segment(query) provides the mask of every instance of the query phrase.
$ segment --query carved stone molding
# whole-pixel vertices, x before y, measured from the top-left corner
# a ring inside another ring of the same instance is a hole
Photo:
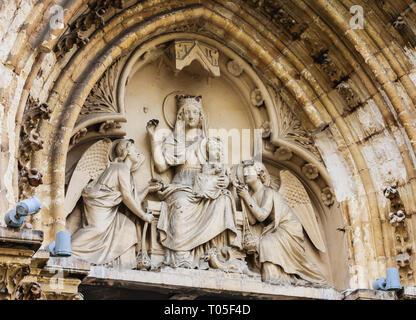
[[[399,269],[400,279],[406,283],[413,280],[413,269],[411,265],[411,258],[413,249],[409,237],[409,231],[406,222],[406,214],[403,202],[401,198],[397,186],[397,182],[384,188],[383,193],[386,198],[390,200],[390,205],[389,222],[394,228],[396,259],[396,264]]]

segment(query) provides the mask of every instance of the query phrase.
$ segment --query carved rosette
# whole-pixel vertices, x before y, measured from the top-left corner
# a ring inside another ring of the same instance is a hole
[[[276,158],[281,161],[287,161],[291,159],[293,155],[293,153],[287,148],[283,147],[279,147],[274,153]]]
[[[242,74],[243,70],[242,66],[236,61],[234,60],[229,60],[227,64],[227,69],[233,76],[238,77]]]
[[[308,164],[310,163],[306,164],[302,167],[302,172],[308,179],[312,180],[317,178],[319,174],[317,167],[312,164]]]
[[[321,198],[324,204],[329,207],[333,205],[334,203],[334,199],[335,197],[331,189],[332,188],[326,187],[321,190]]]
[[[260,89],[256,88],[257,89],[252,90],[251,95],[250,93],[251,102],[254,106],[259,107],[263,105],[264,101],[264,99],[262,93]]]

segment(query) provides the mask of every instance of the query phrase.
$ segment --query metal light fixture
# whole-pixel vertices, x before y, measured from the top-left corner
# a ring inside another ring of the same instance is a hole
[[[49,244],[49,250],[51,255],[54,256],[62,256],[64,257],[71,256],[72,253],[71,248],[71,236],[69,232],[64,230],[65,231],[59,231],[56,235],[56,241],[53,242]]]
[[[400,278],[399,273],[397,268],[388,268],[386,272],[386,278],[378,278],[373,281],[372,286],[374,290],[385,290],[383,291],[392,290],[398,290],[402,289],[402,287],[400,283]]]
[[[35,196],[24,200],[20,202],[16,205],[16,208],[8,212],[5,216],[5,222],[8,227],[15,228],[20,228],[23,224],[26,216],[35,214],[40,211],[42,206],[40,200]]]

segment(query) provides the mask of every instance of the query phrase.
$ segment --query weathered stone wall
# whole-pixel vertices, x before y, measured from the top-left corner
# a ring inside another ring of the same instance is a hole
[[[0,131],[1,145],[0,168],[0,214],[13,207],[19,196],[19,180],[18,163],[23,121],[29,98],[47,103],[52,112],[49,119],[41,119],[36,128],[44,142],[41,149],[30,154],[29,167],[40,169],[43,175],[43,184],[28,191],[41,197],[44,207],[33,221],[34,227],[46,231],[45,241],[53,240],[55,232],[65,228],[63,208],[66,153],[77,116],[89,91],[113,61],[150,37],[167,32],[190,31],[214,35],[241,56],[278,91],[284,101],[302,121],[302,125],[311,133],[320,152],[344,218],[344,231],[349,245],[350,288],[368,288],[374,278],[384,276],[386,267],[395,266],[398,253],[395,229],[389,222],[390,202],[382,193],[386,186],[396,182],[407,216],[405,223],[410,236],[408,242],[416,248],[415,158],[416,144],[416,53],[415,48],[416,4],[409,0],[388,0],[377,2],[339,0],[251,1],[155,1],[125,1],[123,6],[106,6],[105,24],[86,26],[87,31],[82,36],[68,29],[69,25],[77,25],[76,30],[82,27],[80,16],[90,11],[85,0],[63,1],[2,0],[0,4]],[[352,29],[348,23],[351,17],[349,10],[354,3],[364,8],[364,30]],[[64,9],[64,29],[50,29],[51,6],[60,4]],[[416,256],[411,253],[410,270],[416,267]],[[403,281],[414,285],[414,278],[410,275]],[[63,36],[72,39],[73,47],[63,40]]]

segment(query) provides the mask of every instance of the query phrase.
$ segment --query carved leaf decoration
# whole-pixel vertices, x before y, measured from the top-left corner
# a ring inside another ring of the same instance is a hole
[[[289,206],[292,208],[315,247],[322,252],[326,252],[325,244],[315,215],[315,212],[308,194],[303,185],[298,179],[297,177],[287,170],[280,171],[281,186],[279,191]]]
[[[296,117],[290,109],[285,103],[281,103],[279,108],[277,108],[278,114],[278,133],[280,138],[292,143],[296,144],[305,149],[311,153],[320,161],[322,161],[321,157],[317,149],[314,144],[313,138],[302,126],[300,121]]]
[[[103,139],[94,144],[83,154],[76,167],[69,183],[64,203],[64,208],[67,215],[71,213],[81,195],[82,191],[89,181],[97,178],[103,171],[108,163],[109,159],[108,157],[112,143],[110,139]]]
[[[97,113],[120,113],[119,107],[117,104],[117,84],[121,69],[120,66],[122,65],[119,60],[106,70],[102,77],[95,85],[88,96],[80,113],[79,119],[87,115]]]

